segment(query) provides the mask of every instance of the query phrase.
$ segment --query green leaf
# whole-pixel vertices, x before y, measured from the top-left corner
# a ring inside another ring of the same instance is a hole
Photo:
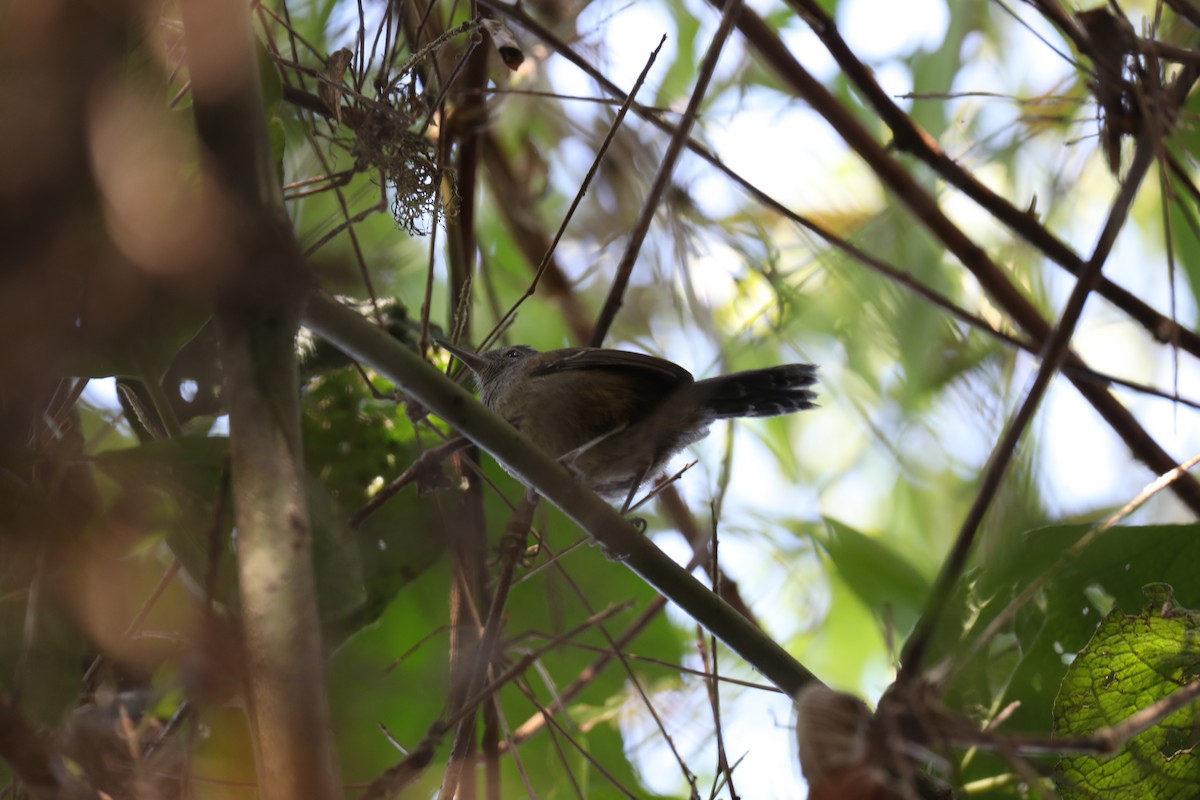
[[[122,502],[133,502],[144,509],[143,517],[148,523],[147,532],[161,535],[196,586],[204,586],[212,567],[216,568],[213,599],[231,608],[238,608],[236,568],[229,539],[232,527],[232,500],[225,508],[222,527],[216,533],[225,543],[217,552],[217,563],[210,564],[210,536],[214,535],[215,503],[228,451],[228,440],[224,438],[184,438],[148,442],[135,447],[103,452],[94,457],[97,467],[116,482],[124,492]]]
[[[329,498],[333,534],[344,547],[355,550],[363,593],[360,605],[343,604],[337,618],[325,618],[337,629],[329,632],[334,645],[377,618],[394,597],[440,558],[446,542],[445,526],[437,497],[426,493],[427,489],[446,485],[442,465],[436,465],[419,481],[402,489],[365,520],[355,532],[348,531],[343,524],[380,489],[393,480],[421,455],[413,423],[397,417],[395,401],[372,398],[356,370],[346,369],[325,373],[307,384],[303,405],[305,456],[309,473],[319,479],[322,494]]]
[[[1005,687],[1005,700],[1020,702],[1006,726],[1013,730],[1037,730],[1043,727],[1072,655],[1081,651],[1093,635],[1098,621],[1113,606],[1129,608],[1141,605],[1144,585],[1160,581],[1187,589],[1182,601],[1195,604],[1195,576],[1200,568],[1200,525],[1113,528],[1095,541],[1049,582],[1039,597],[1020,611],[1011,630],[1020,658],[1015,670],[1002,684],[994,675],[988,696],[973,699],[988,705],[995,686]],[[1089,525],[1068,525],[1029,531],[1005,553],[999,553],[979,574],[974,605],[982,606],[967,637],[983,629],[1008,602],[1090,529]]]
[[[696,54],[696,38],[699,31],[699,18],[684,8],[682,4],[670,3],[668,7],[675,24],[675,39],[676,54],[661,82],[654,103],[657,107],[670,107],[690,93],[695,74]]]
[[[825,518],[828,536],[818,538],[842,579],[854,594],[877,615],[883,614],[886,609],[901,633],[907,633],[915,623],[928,596],[930,587],[926,578],[901,554],[892,549],[882,538],[869,536],[836,520]]]
[[[226,497],[217,529],[219,488],[225,475],[229,439],[221,437],[201,438],[183,437],[174,439],[149,442],[133,448],[105,452],[96,456],[96,465],[122,487],[125,501],[136,503],[147,511],[143,516],[151,523],[148,532],[159,532],[196,585],[205,586],[211,572],[215,567],[214,599],[231,608],[238,608],[237,567],[234,558],[232,495]],[[308,477],[305,488],[314,553],[314,572],[323,623],[344,619],[363,606],[366,599],[356,541],[347,534],[344,518],[330,494],[315,478]],[[219,537],[216,562],[212,563],[211,537]]]
[[[1135,617],[1113,608],[1067,671],[1054,708],[1054,733],[1063,736],[1087,736],[1104,727],[1112,726],[1200,677],[1200,651],[1195,644],[1200,633],[1200,614],[1175,606],[1171,588],[1163,583],[1146,587],[1154,602]],[[1116,755],[1109,757],[1088,755],[1063,758],[1058,765],[1059,790],[1064,800],[1075,798],[1101,798],[1111,800],[1142,798],[1192,798],[1200,785],[1200,754],[1196,750],[1200,728],[1200,708],[1194,703],[1175,712],[1150,729],[1132,738]]]

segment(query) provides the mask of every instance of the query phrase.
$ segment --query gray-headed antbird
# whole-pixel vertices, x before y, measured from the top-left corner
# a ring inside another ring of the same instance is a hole
[[[816,366],[807,364],[781,365],[696,381],[687,370],[667,360],[634,352],[593,348],[571,348],[540,352],[528,346],[509,346],[481,354],[440,343],[473,371],[482,402],[548,453],[559,458],[596,492],[613,497],[625,495],[627,508],[637,488],[683,448],[707,435],[711,423],[718,419],[783,415],[815,407]]]

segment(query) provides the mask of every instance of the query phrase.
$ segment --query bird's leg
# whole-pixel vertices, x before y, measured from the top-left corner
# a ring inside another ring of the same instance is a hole
[[[596,446],[613,436],[624,431],[628,428],[628,423],[623,423],[578,446],[559,457],[558,461],[573,472],[579,478],[585,477],[582,472],[575,467],[573,462],[590,449]],[[649,470],[652,465],[648,464],[637,472],[620,511],[623,517],[633,505],[633,501]],[[640,524],[640,530],[645,530],[645,521],[638,518],[633,518],[635,524]]]
[[[621,508],[620,513],[623,517],[627,513],[633,504],[633,500],[647,473],[649,467],[643,467],[636,473],[635,478],[631,485],[627,496]],[[644,530],[645,524],[643,520],[642,525]]]

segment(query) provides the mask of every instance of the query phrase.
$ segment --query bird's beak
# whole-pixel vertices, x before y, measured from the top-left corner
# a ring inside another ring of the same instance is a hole
[[[449,352],[457,358],[473,371],[479,373],[486,367],[487,360],[475,352],[458,347],[443,340],[438,340],[438,346]]]

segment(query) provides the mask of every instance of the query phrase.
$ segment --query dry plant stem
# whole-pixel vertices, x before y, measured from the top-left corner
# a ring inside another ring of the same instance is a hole
[[[967,325],[1009,345],[1036,355],[1039,349],[1029,341],[998,330],[979,317],[963,309],[935,290],[925,286],[911,276],[788,208],[732,170],[694,139],[689,139],[688,146],[694,153],[724,174],[757,201],[811,233],[832,247],[899,284]],[[521,211],[534,203],[527,189],[517,181],[515,172],[492,134],[486,131],[483,146],[483,157],[494,195],[501,199],[497,206],[529,263],[538,262],[551,248],[551,240]],[[537,283],[559,305],[576,339],[586,342],[592,329],[582,305],[573,293],[556,261],[551,257]],[[1199,402],[1140,383],[1078,365],[1065,364],[1063,372],[1081,381],[1089,381],[1101,388],[1108,383],[1199,408]],[[615,96],[622,105],[628,104],[645,119],[669,134],[676,128],[653,115],[662,111],[630,103],[630,98],[589,67],[585,71]],[[284,99],[300,107],[325,115],[330,113],[318,96],[285,86]],[[1170,319],[1154,314],[1142,321],[1149,328],[1169,331],[1169,336],[1200,339],[1200,335],[1181,328]],[[567,46],[550,37],[547,41],[569,57],[574,55]],[[1142,319],[1135,310],[1122,306],[1133,318]],[[374,213],[373,209],[358,215],[354,221]],[[1106,295],[1109,300],[1121,307],[1120,299]],[[524,22],[517,12],[511,12],[515,20]],[[1104,294],[1106,284],[1103,280],[1099,291]],[[1169,337],[1165,334],[1156,336],[1165,342]],[[570,98],[583,101],[595,101],[591,98]],[[576,66],[586,66],[586,62],[576,62]],[[1116,293],[1126,291],[1115,286]]]
[[[425,737],[417,747],[407,753],[404,760],[386,771],[370,784],[363,800],[394,796],[419,776],[432,760],[436,747],[446,732],[461,723],[468,713],[461,711],[447,720],[440,720],[431,725]],[[519,679],[542,655],[555,649],[604,619],[620,611],[621,607],[609,609],[551,640],[538,650],[524,655],[501,673],[497,674],[474,696],[468,699],[464,706],[470,710],[487,702],[493,702],[499,689]],[[500,752],[510,749],[519,742],[510,736],[508,742]]]
[[[298,379],[293,361],[294,319],[266,321],[255,311],[239,319],[223,314],[218,329],[221,337],[227,402],[230,410],[231,454],[238,533],[238,561],[248,687],[255,733],[259,783],[264,798],[331,798],[340,796],[333,764],[325,681],[325,663],[317,614],[311,556],[311,541],[304,496],[296,390]]]
[[[484,726],[481,745],[485,769],[485,796],[487,800],[502,800],[501,791],[501,755],[500,748],[501,728],[505,723],[501,717],[499,697],[494,696],[484,703],[481,710]],[[512,752],[514,766],[525,780],[527,791],[531,786],[522,764],[519,752],[514,748]]]
[[[587,172],[558,229],[546,248],[536,269],[534,277],[526,291],[514,304],[495,326],[497,330],[502,329],[506,322],[513,316],[524,301],[533,296],[541,279],[551,265],[555,250],[561,238],[596,174],[612,141],[623,122],[627,113],[666,40],[665,34],[649,57],[646,64],[636,80],[633,87],[618,111]],[[507,201],[502,198],[499,207],[506,208],[512,206],[511,199]],[[586,340],[587,336],[579,338]],[[510,212],[511,217],[516,215]]]
[[[1086,266],[1080,256],[1037,221],[1034,215],[1017,207],[987,187],[940,149],[938,143],[916,124],[877,83],[873,72],[858,59],[840,36],[835,23],[815,0],[787,0],[798,16],[806,22],[826,47],[850,80],[860,91],[892,133],[896,149],[913,155],[1056,263],[1075,275],[1081,274]],[[1176,343],[1194,355],[1200,356],[1200,335],[1158,312],[1131,292],[1103,278],[1096,291],[1135,320],[1156,340],[1166,343]]]
[[[1200,680],[1182,686],[1171,694],[1134,713],[1115,725],[1099,729],[1087,736],[1069,737],[1026,735],[1007,736],[992,730],[978,730],[962,717],[948,717],[942,710],[936,723],[940,726],[946,744],[961,747],[977,747],[996,751],[1011,759],[1021,756],[1083,754],[1114,754],[1132,738],[1161,722],[1175,712],[1195,702],[1200,696]]]
[[[350,517],[347,525],[352,529],[358,529],[366,520],[404,487],[418,480],[421,474],[441,463],[448,456],[467,446],[468,442],[462,437],[452,437],[451,439],[420,454],[404,472],[381,490]]]
[[[578,754],[589,763],[590,767],[607,780],[620,793],[631,800],[637,800],[636,796],[623,786],[617,778],[591,753],[589,748],[582,746],[571,737],[570,732],[566,730],[551,716],[547,714],[545,718],[549,726],[549,730],[552,735],[559,734],[573,745]],[[575,785],[577,796],[584,797],[582,790],[575,781],[574,777],[570,770],[570,764],[566,762],[564,757],[564,770]],[[526,691],[525,695],[528,701],[546,715],[546,710],[531,692]],[[553,737],[556,742],[558,737]]]
[[[480,619],[487,611],[487,543],[482,481],[475,475],[479,450],[468,446],[453,457],[459,472],[468,480],[468,490],[458,496],[450,538],[457,573],[451,587],[451,626],[450,649],[451,692],[447,702],[451,708],[468,711],[456,730],[440,795],[453,798],[458,791],[468,798],[476,796],[475,771],[461,769],[476,748],[476,706],[461,706],[482,683],[478,663],[485,658]],[[471,288],[476,278],[476,202],[480,141],[477,125],[485,122],[487,110],[483,96],[469,96],[448,121],[444,100],[447,90],[459,77],[466,87],[480,87],[486,82],[488,49],[475,46],[474,36],[440,90],[434,106],[442,113],[444,138],[439,144],[439,159],[444,166],[453,158],[454,191],[461,200],[458,214],[446,220],[450,298],[449,318],[453,329],[471,336]],[[432,274],[433,255],[431,244],[430,269]],[[466,120],[465,124],[453,124],[453,120]]]
[[[628,658],[600,620],[600,615],[591,605],[586,594],[580,587],[572,574],[563,565],[561,557],[549,552],[549,564],[558,571],[562,579],[579,601],[589,615],[589,619],[597,620],[596,629],[607,642],[609,650],[620,663],[625,670],[630,683],[636,691],[647,712],[654,721],[663,740],[679,765],[684,777],[693,788],[693,794],[696,789],[695,777],[678,751],[655,706],[629,662]],[[541,545],[542,549],[549,551],[549,544],[543,541]],[[557,701],[560,697],[558,692],[551,687]]]
[[[959,671],[980,655],[984,648],[1002,631],[1009,626],[1019,610],[1031,600],[1056,575],[1073,561],[1098,538],[1121,522],[1156,494],[1164,489],[1188,470],[1200,463],[1200,454],[1196,454],[1171,471],[1161,476],[1142,490],[1137,496],[1118,511],[1083,535],[1075,544],[1065,550],[1058,560],[1029,584],[1003,609],[971,644],[965,653],[957,653],[929,671],[929,681],[945,686],[952,683]]]
[[[260,22],[265,35],[270,29],[262,15],[273,18],[286,31],[290,46],[294,57],[299,57],[297,44],[302,45],[305,50],[319,62],[324,62],[326,56],[298,32],[292,23],[287,3],[280,3],[280,13],[273,10],[269,5],[258,3],[255,7],[260,15]],[[313,70],[314,75],[318,74],[317,70]]]
[[[491,599],[486,621],[478,640],[465,697],[469,698],[478,693],[486,684],[503,624],[503,617],[516,566],[524,550],[538,498],[532,491],[527,493],[507,528],[500,544],[500,566],[496,589]],[[459,722],[451,750],[450,762],[442,783],[441,797],[454,797],[465,766],[472,762],[468,756],[474,739],[475,717],[469,713]]]
[[[529,265],[539,263],[551,250],[550,239],[527,210],[536,206],[536,198],[525,182],[519,181],[517,172],[492,131],[485,133],[483,156],[489,185],[496,200],[495,209],[503,218],[504,222]],[[585,343],[592,329],[590,313],[576,295],[556,259],[551,255],[546,262],[546,269],[542,272],[538,283],[542,295],[558,305],[576,341]]]
[[[1074,45],[1080,52],[1088,52],[1088,40],[1080,30],[1069,12],[1056,0],[1029,0],[1029,4],[1035,8],[1058,28]]]
[[[216,314],[230,422],[230,453],[239,544],[238,555],[247,690],[255,742],[258,788],[264,800],[340,798],[331,737],[324,658],[317,612],[306,501],[301,491],[304,475],[299,420],[298,381],[294,344],[306,278],[297,272],[297,248],[289,229],[266,128],[248,7],[237,0],[187,0],[182,5],[198,134],[215,167],[216,181],[238,207],[239,229],[212,232],[243,241],[243,254]]]
[[[1167,391],[1145,384],[1116,377],[1110,374],[1088,369],[1082,369],[1068,365],[1063,365],[1060,370],[1068,377],[1099,385],[1110,384],[1123,387],[1134,392],[1167,400],[1195,409],[1200,410],[1200,401],[1179,395],[1176,391]],[[1033,352],[1031,348],[1022,345],[1022,349]]]
[[[659,596],[653,600],[621,634],[613,639],[611,648],[603,649],[595,648],[599,653],[598,658],[581,672],[569,686],[559,691],[555,701],[549,708],[550,713],[559,713],[608,666],[615,661],[628,645],[647,627],[666,605],[666,597]],[[540,712],[531,717],[518,728],[513,737],[518,741],[523,741],[543,727],[545,723]],[[709,563],[710,559],[701,552],[694,552],[691,562],[686,569],[689,573],[701,563]],[[718,572],[719,595],[727,599],[729,584],[722,572]],[[661,663],[669,668],[702,676],[699,671],[690,671],[677,666],[650,659],[650,663]],[[744,682],[725,680],[751,688],[760,688]],[[682,505],[676,493],[670,492],[671,496]],[[622,659],[634,659],[626,653]]]
[[[443,731],[435,726],[417,746],[408,752],[401,761],[388,769],[368,785],[362,795],[362,800],[379,800],[394,798],[421,777],[432,762]]]
[[[432,224],[429,236],[428,256],[426,266],[426,278],[420,312],[420,334],[418,346],[422,353],[428,353],[432,342],[429,333],[431,318],[431,308],[436,272],[438,223],[441,216],[441,204],[435,203],[432,210]]]
[[[813,107],[863,159],[880,180],[975,277],[998,305],[1037,342],[1044,343],[1051,333],[1051,327],[1034,306],[982,249],[968,237],[943,213],[936,200],[926,192],[888,151],[876,142],[872,134],[818,81],[802,67],[779,38],[762,20],[748,9],[739,16],[738,27],[782,80]],[[1158,473],[1170,470],[1176,463],[1141,426],[1133,415],[1103,387],[1098,387],[1068,374],[1075,386],[1122,439],[1138,459]],[[1191,67],[1185,67],[1180,78],[1162,100],[1168,117],[1180,106],[1194,80]],[[1188,476],[1173,485],[1174,492],[1195,512],[1200,514],[1200,482]],[[1078,355],[1068,349],[1065,362],[1074,367],[1087,367]],[[723,0],[709,0],[720,8]]]
[[[485,149],[485,158],[488,162],[493,183],[500,185],[496,194],[503,200],[498,204],[514,231],[518,231],[517,240],[535,247],[525,247],[528,255],[530,251],[543,253],[533,280],[525,293],[497,325],[498,330],[514,314],[524,300],[533,295],[543,277],[552,276],[548,282],[553,296],[564,298],[561,304],[569,322],[581,342],[592,338],[592,328],[578,311],[579,305],[567,286],[553,258],[555,248],[583,197],[607,150],[660,51],[663,41],[659,42],[628,94],[624,96],[619,109],[573,201],[551,241],[544,244],[545,235],[525,221],[525,216],[515,210],[526,205],[511,202],[512,196],[526,193],[516,180],[506,158],[491,136],[487,140],[491,146]],[[691,516],[673,487],[662,491],[663,502],[671,509],[677,525],[683,531],[695,529],[694,521],[684,529]],[[748,619],[754,621],[754,616],[741,598],[734,581],[718,582],[723,597]],[[708,558],[702,558],[701,562],[707,570],[711,565]],[[699,537],[687,536],[689,542],[697,542]]]
[[[694,516],[674,487],[670,487],[659,494],[659,502],[671,522],[684,537],[692,549],[692,564],[704,568],[717,593],[721,597],[753,624],[761,627],[752,611],[741,596],[737,583],[726,576],[715,561],[707,553],[708,540],[701,533]]]
[[[483,731],[481,746],[485,768],[485,789],[487,800],[501,800],[501,777],[500,758],[501,712],[498,694],[494,694],[482,705]],[[500,543],[501,570],[500,581],[504,583],[505,601],[512,584],[512,573],[529,537],[533,511],[536,507],[537,499],[536,492],[527,492],[526,499],[530,512],[523,531],[510,524],[508,533]],[[492,600],[488,623],[489,628],[485,628],[485,651],[491,650],[493,661],[498,650],[495,641],[499,639],[498,632],[489,648],[486,644],[491,626],[498,628],[503,624],[496,609],[504,604],[498,602],[501,593],[497,591]],[[513,750],[514,765],[521,769],[519,754]],[[518,515],[524,517],[524,504]]]
[[[567,645],[572,644],[575,637],[588,630],[602,626],[604,622],[625,610],[629,603],[609,608],[595,614],[573,628],[548,639],[541,647],[526,653],[493,678],[472,700],[477,703],[482,703],[493,697],[501,687],[519,679],[546,654]],[[556,692],[556,713],[564,708],[571,698],[561,692]],[[463,714],[459,714],[443,726],[447,728],[461,720]],[[535,731],[531,730],[528,734],[514,738],[515,744],[523,741]]]
[[[702,678],[709,678],[709,673],[704,670],[685,666],[683,664],[631,653],[624,653],[623,657],[631,663],[637,663],[656,666],[675,673]],[[734,678],[723,675],[718,678],[721,683],[753,690],[783,694],[778,688],[768,684]],[[610,648],[576,642],[566,642],[565,645],[571,648],[599,654],[605,654],[610,652]]]
[[[935,291],[922,285],[911,276],[862,250],[811,220],[793,211],[731,169],[712,152],[694,139],[688,138],[687,145],[691,151],[727,177],[757,201],[817,236],[831,246],[886,276],[959,319],[990,334],[997,333],[987,323],[963,310]],[[620,102],[628,102],[629,97],[550,30],[515,6],[498,4],[497,0],[480,0],[481,5],[492,8],[535,34]],[[642,119],[670,135],[674,135],[677,126],[662,119],[657,110],[635,103],[631,107]]]
[[[670,181],[675,165],[687,142],[701,103],[705,96],[721,52],[741,12],[742,0],[730,0],[725,9],[720,22],[698,71],[697,79],[687,106],[670,140],[624,251],[606,301],[589,340],[590,346],[601,347],[619,309],[638,255],[663,195]]]
[[[711,664],[710,674],[706,682],[713,717],[717,755],[716,773],[723,776],[729,788],[731,800],[738,800],[739,796],[734,786],[732,772],[725,746],[720,703],[720,678],[718,644],[716,638],[712,637],[706,656],[704,644],[703,631],[699,631],[700,635],[698,641],[701,648],[702,662],[706,667]],[[708,573],[713,576],[714,590],[719,595],[721,591],[720,580],[721,571],[719,565],[719,543],[714,511],[714,521],[711,542],[711,565]],[[719,781],[715,780],[709,799],[715,798]]]
[[[594,615],[581,625],[554,638],[534,652],[525,656],[490,683],[485,691],[491,693],[500,686],[519,676],[543,654],[563,644],[569,644],[599,654],[598,658],[581,672],[569,686],[555,692],[555,700],[551,705],[534,714],[514,731],[506,748],[525,741],[546,725],[545,714],[559,714],[615,660],[637,660],[658,665],[685,674],[707,677],[707,673],[699,670],[690,670],[675,664],[623,654],[624,649],[647,627],[666,605],[667,598],[660,596],[653,599],[633,623],[614,639],[610,647],[602,648],[581,645],[570,641],[581,631],[600,623],[624,609],[622,605],[607,609]],[[768,691],[773,688],[729,678],[718,678],[723,682],[758,690]]]
[[[1016,450],[1018,444],[1059,367],[1068,354],[1069,343],[1088,297],[1099,281],[1103,266],[1125,221],[1138,189],[1155,158],[1157,130],[1153,128],[1138,144],[1134,158],[1084,273],[1080,275],[1057,324],[1046,341],[1040,367],[1018,410],[1013,416],[988,460],[975,498],[951,550],[942,566],[920,620],[902,653],[898,682],[915,679],[923,665],[925,651],[940,620],[941,614],[964,571],[980,524],[997,491]]]
[[[554,752],[563,775],[567,777],[570,782],[572,792],[575,797],[582,798],[586,796],[575,775],[570,761],[565,753],[558,734],[558,728],[552,725],[548,729],[548,739],[554,748]],[[532,697],[532,690],[525,686],[520,686],[526,695]]]
[[[454,119],[465,118],[464,130],[458,130],[459,125],[447,124],[457,149],[455,164],[456,191],[460,200],[458,214],[447,219],[452,298],[458,297],[462,286],[473,277],[476,259],[476,233],[475,229],[477,180],[481,146],[481,136],[478,130],[485,126],[488,111],[483,95],[469,95],[453,115]],[[488,49],[474,46],[468,56],[462,75],[463,86],[468,89],[481,87],[486,83]],[[471,325],[459,322],[459,315],[467,319],[470,305],[464,300],[451,319],[469,335]]]
[[[546,724],[545,715],[561,713],[607,666],[617,659],[617,653],[630,644],[653,620],[665,606],[667,599],[661,596],[654,599],[632,624],[614,640],[614,646],[604,651],[594,662],[584,669],[570,685],[558,692],[555,701],[548,707],[534,714],[515,730],[514,737],[518,742],[526,740]]]
[[[305,249],[304,256],[308,258],[315,254],[328,243],[344,232],[352,232],[355,225],[376,214],[381,213],[387,209],[386,200],[364,209],[351,216],[344,216],[343,220],[324,234],[316,241]],[[371,298],[376,296],[372,292]],[[373,292],[373,288],[368,291]]]
[[[493,756],[496,761],[497,783],[494,795],[489,795],[489,800],[500,800],[499,771],[499,760],[507,751],[512,754],[513,765],[523,782],[528,797],[532,798],[537,796],[530,776],[520,756],[518,744],[512,737],[511,728],[498,697],[493,696],[489,704],[494,707],[504,738],[504,743],[498,742]],[[490,784],[488,788],[492,792]]]
[[[475,664],[480,652],[480,633],[487,602],[486,523],[483,505],[483,485],[476,476],[478,448],[470,447],[457,452],[454,457],[459,473],[468,479],[467,489],[455,499],[449,531],[449,545],[453,558],[453,575],[450,587],[450,630],[449,653],[450,688],[446,701],[449,708],[462,711],[466,717],[459,729],[466,739],[456,737],[450,756],[450,767],[444,777],[442,796],[451,797],[459,790],[469,797],[475,796],[475,775],[473,771],[465,773],[455,768],[456,761],[466,758],[474,748],[476,704],[468,703],[476,673]]]
[[[696,778],[678,749],[659,712],[644,686],[642,681],[632,667],[625,653],[617,647],[616,642],[602,623],[596,627],[624,669],[629,681],[658,730],[660,736],[677,763],[684,778],[691,787],[693,797],[698,793]],[[595,617],[596,613],[572,574],[564,568],[561,561],[555,560],[555,567],[565,582],[591,617]]]
[[[1156,725],[1177,711],[1196,701],[1200,696],[1200,681],[1193,681],[1153,704],[1131,715],[1117,725],[1095,732],[1090,736],[1074,740],[1052,740],[1048,743],[1055,749],[1046,751],[1060,753],[1073,750],[1077,752],[1110,754],[1115,753],[1132,738]]]
[[[510,470],[593,536],[614,560],[622,561],[714,634],[783,691],[793,694],[816,678],[774,642],[716,596],[640,534],[610,506],[580,484],[560,463],[525,440],[512,426],[486,409],[471,395],[353,311],[323,294],[310,294],[305,325],[350,356],[368,364],[486,450],[504,462]]]
[[[386,194],[382,192],[378,202],[352,216],[350,212],[350,205],[341,184],[331,184],[343,218],[343,224],[339,225],[319,242],[308,249],[305,256],[310,256],[335,235],[344,229],[351,244],[360,277],[378,317],[377,302],[378,298],[355,226],[359,222],[376,213],[387,211]],[[311,130],[306,131],[311,151],[318,160],[324,173],[328,175],[332,172],[332,168],[322,147],[317,146]]]

